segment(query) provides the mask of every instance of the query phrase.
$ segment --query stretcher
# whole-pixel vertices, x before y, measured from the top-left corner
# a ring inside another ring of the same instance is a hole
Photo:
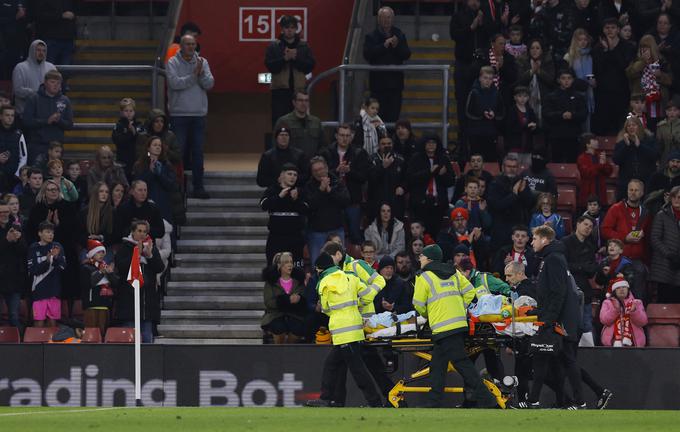
[[[428,393],[432,387],[412,385],[429,376],[433,345],[430,332],[416,325],[416,331],[408,334],[402,334],[388,338],[376,338],[370,337],[365,341],[369,345],[386,349],[397,355],[409,354],[421,359],[425,362],[415,371],[397,382],[389,394],[388,400],[393,407],[398,408],[405,399],[407,393]],[[538,326],[543,324],[536,320],[536,316],[516,316],[508,319],[500,318],[494,321],[484,320],[470,316],[468,321],[469,325],[469,333],[466,339],[466,351],[469,357],[488,349],[497,350],[502,346],[512,346],[512,337],[505,334],[499,334],[499,328],[511,327],[514,323],[532,323]],[[501,383],[489,378],[483,378],[483,382],[496,399],[499,406],[505,410],[507,402],[513,397],[517,381],[515,377],[506,377]],[[464,393],[464,387],[444,387],[444,393]],[[457,373],[455,366],[449,362],[447,373]]]

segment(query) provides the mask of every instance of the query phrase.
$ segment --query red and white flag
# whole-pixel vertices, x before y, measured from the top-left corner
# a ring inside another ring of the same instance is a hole
[[[138,244],[134,248],[131,262],[127,278],[127,282],[131,284],[135,288],[139,289],[144,283],[140,260],[140,252]]]

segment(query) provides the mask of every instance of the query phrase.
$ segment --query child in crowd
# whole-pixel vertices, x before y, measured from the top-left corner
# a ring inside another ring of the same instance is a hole
[[[112,135],[112,139],[117,148],[116,149],[117,160],[125,165],[124,170],[129,180],[131,178],[132,168],[135,162],[136,158],[135,150],[137,135],[143,132],[142,124],[135,118],[135,110],[136,104],[133,98],[124,98],[119,102],[120,113],[120,117],[114,128]]]
[[[376,247],[373,242],[369,241],[364,241],[361,246],[362,259],[371,267],[377,270],[379,263],[375,260],[376,254]]]
[[[425,246],[423,239],[419,237],[415,237],[409,242],[407,250],[411,259],[411,262],[415,270],[420,269],[420,265],[419,258],[422,253]]]
[[[523,42],[523,30],[521,26],[516,24],[509,27],[509,39],[505,46],[505,51],[517,58],[527,53],[527,46]]]
[[[603,326],[601,337],[601,341],[604,346],[623,347],[643,347],[647,344],[643,327],[647,324],[648,320],[642,301],[634,297],[630,289],[629,283],[623,277],[616,277],[611,284],[611,296],[604,300],[600,312],[600,321]]]
[[[632,27],[630,23],[626,23],[626,24],[622,26],[619,35],[621,39],[634,45],[637,45],[636,40],[633,36],[633,34]]]
[[[613,173],[613,164],[607,160],[606,152],[599,150],[599,141],[597,137],[589,133],[585,133],[579,138],[580,144],[585,150],[579,156],[577,160],[577,165],[580,175],[578,202],[578,208],[583,209],[586,205],[587,198],[591,195],[596,195],[602,203],[606,200],[606,179]]]
[[[26,187],[28,183],[29,177],[28,173],[31,167],[27,165],[23,165],[19,170],[19,175],[18,175],[20,182],[16,185],[12,191],[13,195],[20,196],[23,192],[24,188]]]
[[[72,202],[78,201],[79,194],[74,185],[71,181],[63,177],[63,163],[59,160],[53,160],[48,163],[48,176],[58,184],[60,185],[61,193],[65,201]]]
[[[29,249],[28,256],[28,272],[32,279],[31,292],[32,290],[34,325],[38,327],[44,327],[47,319],[47,327],[55,327],[55,321],[61,318],[61,302],[59,298],[61,294],[61,273],[66,267],[66,263],[63,246],[59,243],[53,241],[55,227],[52,223],[45,221],[38,226],[38,235],[39,241],[32,244]]]
[[[87,178],[81,174],[80,163],[76,160],[71,160],[66,163],[67,169],[67,179],[71,181],[74,185],[78,193],[79,198],[80,196],[79,202],[83,203],[87,199],[88,195],[88,191]]]
[[[533,109],[527,104],[530,96],[528,87],[518,86],[514,89],[514,103],[508,111],[505,124],[505,129],[504,142],[505,152],[530,153],[533,148],[533,144],[534,134],[537,128],[537,116]]]
[[[88,249],[86,262],[81,266],[80,277],[82,292],[81,296],[84,313],[85,326],[99,328],[103,337],[109,322],[109,311],[113,304],[114,290],[118,288],[119,277],[114,270],[114,263],[107,264],[104,260],[106,254],[106,250],[102,243],[91,238],[87,243]]]
[[[55,160],[61,161],[63,153],[63,144],[58,141],[51,141],[48,146],[48,150],[46,155],[42,154],[36,156],[35,161],[35,167],[39,169],[43,172],[43,175],[46,179],[49,175],[48,168],[48,163]]]
[[[410,235],[409,240],[416,238],[422,238],[426,247],[427,246],[435,243],[431,235],[425,232],[425,227],[423,222],[418,220],[413,220],[410,224],[409,231]]]
[[[484,66],[480,69],[479,77],[474,83],[467,100],[466,109],[466,116],[468,120],[468,135],[470,142],[470,150],[481,154],[486,162],[493,162],[498,161],[499,157],[496,146],[499,133],[497,123],[505,118],[505,111],[499,90],[494,84],[495,70],[489,66]]]
[[[665,108],[666,118],[658,123],[656,132],[657,144],[661,155],[661,159],[662,164],[666,162],[670,151],[674,149],[680,148],[680,97],[675,96],[667,103]]]
[[[635,117],[639,119],[642,123],[645,129],[647,129],[647,122],[646,105],[645,96],[640,93],[636,93],[631,96],[629,104],[630,110],[628,117]]]
[[[15,194],[7,193],[2,196],[2,200],[6,202],[9,208],[10,212],[10,221],[15,224],[19,224],[23,226],[26,221],[26,219],[21,213],[19,198]]]
[[[536,211],[532,216],[529,227],[532,231],[536,227],[543,225],[549,225],[555,232],[557,239],[563,238],[565,231],[564,222],[560,215],[554,212],[554,198],[551,193],[543,192],[538,195]]]
[[[364,148],[370,157],[378,151],[379,134],[378,132],[380,128],[385,133],[385,126],[383,121],[378,115],[380,105],[377,99],[370,97],[363,102],[360,114],[362,121],[364,140]]]
[[[607,241],[607,257],[601,261],[600,266],[595,276],[595,281],[599,286],[608,287],[606,294],[610,294],[611,282],[614,278],[623,277],[631,285],[635,279],[635,272],[632,261],[623,255],[623,251],[624,245],[622,241],[618,239],[611,239]]]
[[[455,204],[455,207],[467,208],[469,216],[467,228],[471,230],[478,227],[485,231],[490,230],[492,223],[491,216],[487,209],[487,202],[480,194],[479,180],[473,176],[467,179],[465,187],[465,192]]]
[[[595,245],[597,250],[596,257],[597,262],[600,262],[606,255],[607,249],[604,242],[601,231],[601,225],[605,215],[605,213],[602,209],[599,198],[595,195],[590,195],[587,199],[585,215],[590,217],[593,221],[593,229],[591,235],[591,239]]]

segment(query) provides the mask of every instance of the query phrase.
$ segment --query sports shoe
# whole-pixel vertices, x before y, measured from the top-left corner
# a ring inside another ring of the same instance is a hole
[[[208,192],[203,188],[199,188],[194,190],[192,195],[194,198],[201,199],[210,199],[210,196]]]
[[[612,391],[608,389],[604,389],[604,390],[600,396],[596,404],[596,408],[601,410],[606,408],[613,396],[613,392]]]
[[[570,405],[565,408],[567,410],[582,410],[587,409],[587,407],[586,403],[582,403],[584,404],[574,404]]]
[[[515,403],[508,406],[512,409],[540,409],[540,402],[535,402],[522,401]]]
[[[329,400],[319,399],[310,399],[312,400],[308,400],[305,402],[305,406],[310,407],[320,407],[324,408],[329,407],[331,406],[331,402]]]

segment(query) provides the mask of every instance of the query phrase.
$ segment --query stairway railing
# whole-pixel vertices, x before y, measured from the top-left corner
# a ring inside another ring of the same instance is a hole
[[[317,75],[308,83],[307,90],[311,97],[314,86],[320,81],[336,74],[339,74],[338,93],[338,117],[337,121],[322,121],[324,127],[336,127],[340,124],[346,122],[346,89],[347,73],[353,71],[432,71],[441,72],[442,76],[441,96],[442,106],[441,122],[412,122],[412,126],[416,128],[441,128],[441,139],[446,142],[448,135],[448,113],[449,83],[450,65],[380,65],[382,66],[363,64],[343,64],[327,70]],[[391,127],[395,125],[388,122],[387,126]]]

